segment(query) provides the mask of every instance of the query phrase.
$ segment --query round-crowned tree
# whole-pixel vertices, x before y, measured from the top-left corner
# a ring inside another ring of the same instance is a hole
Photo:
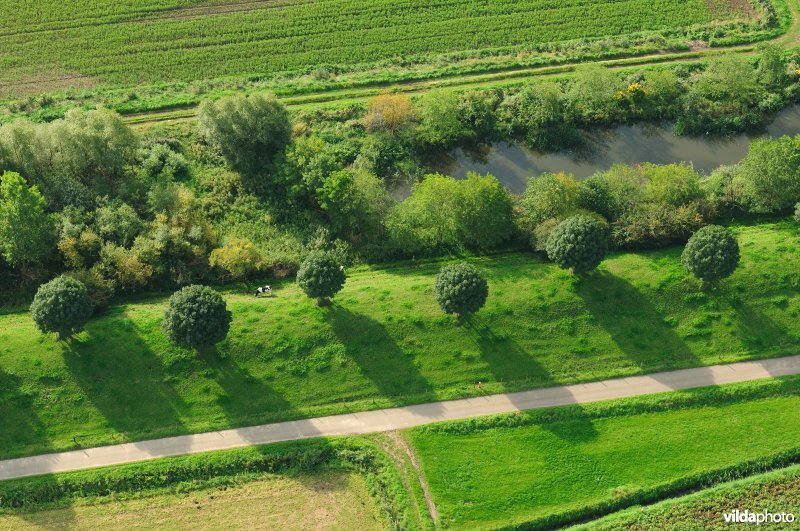
[[[689,239],[681,257],[681,262],[688,271],[704,282],[711,283],[730,276],[735,270],[739,262],[740,255],[738,243],[734,235],[726,228],[715,225],[708,225],[700,229]]]
[[[180,346],[200,350],[211,347],[224,339],[227,335],[232,319],[231,312],[227,310],[226,304],[222,297],[215,291],[207,286],[192,285],[183,288],[172,295],[169,300],[169,305],[164,317],[162,327],[171,341]]]
[[[436,298],[443,311],[450,314],[454,314],[458,317],[476,312],[485,304],[488,294],[488,283],[473,265],[466,263],[458,263],[444,266],[440,271],[435,281],[435,292]]]
[[[66,339],[83,329],[93,312],[93,304],[88,290],[83,283],[73,278],[65,276],[60,276],[40,286],[30,307],[32,317],[37,327],[44,333],[57,332],[59,339]]]
[[[297,274],[297,283],[307,296],[316,299],[318,304],[322,305],[342,289],[346,279],[346,274],[343,266],[330,254],[311,254],[301,265]]]
[[[601,222],[591,217],[578,215],[568,218],[559,224],[551,233],[547,241],[546,250],[549,258],[563,269],[570,269],[575,273],[581,273],[589,271],[597,267],[604,258],[608,251],[608,232]]]

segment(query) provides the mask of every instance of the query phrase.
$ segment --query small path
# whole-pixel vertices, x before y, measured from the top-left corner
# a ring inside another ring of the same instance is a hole
[[[429,513],[434,524],[438,524],[439,517],[438,512],[431,494],[429,486],[419,464],[416,454],[399,431],[391,431],[386,434],[408,457],[416,473]]]
[[[210,432],[85,449],[0,461],[0,480],[128,463],[158,458],[326,436],[336,436],[398,430],[435,422],[468,418],[524,410],[591,402],[707,386],[747,381],[770,377],[800,374],[800,355],[765,360],[695,368],[535,390],[392,408]]]

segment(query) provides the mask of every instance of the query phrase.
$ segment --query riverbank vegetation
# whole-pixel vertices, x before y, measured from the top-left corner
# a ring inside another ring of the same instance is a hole
[[[542,82],[511,90],[429,93],[417,99],[388,94],[373,99],[368,106],[289,115],[280,103],[267,96],[233,99],[203,107],[199,130],[167,127],[136,134],[111,111],[71,111],[65,119],[39,125],[22,120],[0,127],[0,166],[4,171],[0,196],[0,302],[28,303],[38,285],[64,272],[87,284],[96,308],[102,309],[116,296],[155,290],[170,290],[193,283],[216,284],[239,280],[292,275],[309,252],[333,251],[339,263],[372,263],[398,259],[528,248],[543,252],[548,235],[561,220],[576,214],[596,215],[609,229],[613,249],[642,249],[682,243],[702,225],[741,216],[790,213],[800,198],[800,149],[795,138],[756,140],[741,164],[701,176],[688,165],[615,166],[580,183],[567,174],[535,176],[521,197],[508,193],[494,176],[473,176],[460,182],[445,176],[426,176],[425,169],[443,150],[481,140],[516,139],[551,148],[581,142],[580,127],[638,119],[676,119],[676,127],[722,132],[758,126],[773,111],[795,99],[799,84],[792,58],[770,47],[755,59],[725,58],[701,68],[649,70],[623,80],[613,72],[589,66],[565,82]],[[393,189],[416,181],[409,197],[399,200]],[[252,125],[270,123],[270,136]]]

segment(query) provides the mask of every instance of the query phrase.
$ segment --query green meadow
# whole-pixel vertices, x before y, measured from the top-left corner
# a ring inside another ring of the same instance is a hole
[[[167,303],[164,297],[144,298],[113,307],[91,321],[85,331],[69,344],[38,333],[26,311],[0,316],[0,458],[297,418],[554,385],[796,353],[800,338],[797,316],[800,311],[800,238],[795,224],[789,222],[734,227],[742,249],[742,262],[736,273],[715,289],[704,291],[679,266],[680,248],[612,255],[593,273],[579,279],[529,254],[508,254],[472,259],[490,281],[488,305],[469,321],[459,322],[441,312],[433,297],[433,280],[442,262],[401,263],[390,267],[355,269],[331,307],[318,307],[289,281],[276,285],[274,297],[255,299],[231,288],[225,295],[234,318],[230,336],[212,352],[196,353],[170,346],[159,325]]]

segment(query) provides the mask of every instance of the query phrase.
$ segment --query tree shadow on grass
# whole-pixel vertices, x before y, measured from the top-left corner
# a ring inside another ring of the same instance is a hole
[[[581,297],[596,321],[609,335],[622,352],[644,372],[651,372],[655,370],[668,370],[674,367],[696,366],[700,363],[697,357],[665,321],[663,316],[656,309],[637,289],[625,280],[610,273],[602,271],[596,271],[585,276],[576,284],[577,294]]]
[[[500,382],[509,381],[519,381],[524,374],[526,387],[543,388],[538,398],[540,402],[553,401],[571,406],[572,411],[562,420],[549,419],[545,416],[533,423],[564,440],[575,443],[593,440],[597,435],[592,419],[588,418],[570,390],[560,385],[536,359],[534,355],[530,354],[511,339],[496,335],[488,324],[478,314],[462,318],[462,324],[472,336],[481,353],[481,357],[488,365],[496,380]],[[508,396],[512,404],[520,410],[530,409],[532,402],[528,396],[511,392]]]
[[[187,411],[187,406],[171,385],[162,365],[162,361],[140,337],[133,321],[122,316],[94,320],[87,325],[88,339],[75,340],[70,343],[64,357],[66,366],[90,403],[98,410],[105,420],[106,426],[122,436],[112,442],[122,442],[128,438],[143,439],[153,438],[185,431],[182,420],[183,413]],[[110,443],[111,433],[96,434],[100,439],[94,441],[90,435],[78,436],[75,442],[80,446],[93,446]]]
[[[34,397],[30,392],[26,392],[21,389],[21,379],[17,376],[6,372],[0,369],[0,427],[1,447],[6,451],[24,448],[28,454],[33,453],[43,453],[49,450],[47,431],[35,412]],[[2,509],[11,509],[9,514],[31,523],[31,525],[41,524],[41,519],[26,511],[24,507],[18,508],[12,508],[6,505],[8,500],[3,500]],[[61,522],[66,528],[75,521],[75,514],[71,507],[67,505],[61,509]],[[37,477],[34,481],[44,485],[57,483],[56,477],[50,473]],[[4,467],[0,463],[0,471]]]
[[[283,396],[261,380],[252,375],[233,360],[219,353],[218,348],[214,347],[197,353],[199,361],[210,370],[209,377],[213,378],[223,390],[224,394],[217,397],[216,402],[225,412],[228,424],[235,426],[250,426],[272,422],[278,416],[285,417],[292,408]],[[243,431],[242,436],[248,435]]]
[[[737,316],[737,336],[749,351],[760,351],[766,349],[778,349],[784,347],[788,350],[797,346],[800,341],[797,337],[791,335],[788,330],[771,319],[761,311],[736,297],[729,297],[728,302],[735,311]]]
[[[403,397],[429,396],[428,402],[436,399],[429,381],[423,376],[410,357],[403,352],[382,324],[366,315],[354,313],[338,304],[326,308],[327,318],[335,334],[346,347],[348,356],[355,361],[364,376],[372,382],[382,397],[401,403]]]

